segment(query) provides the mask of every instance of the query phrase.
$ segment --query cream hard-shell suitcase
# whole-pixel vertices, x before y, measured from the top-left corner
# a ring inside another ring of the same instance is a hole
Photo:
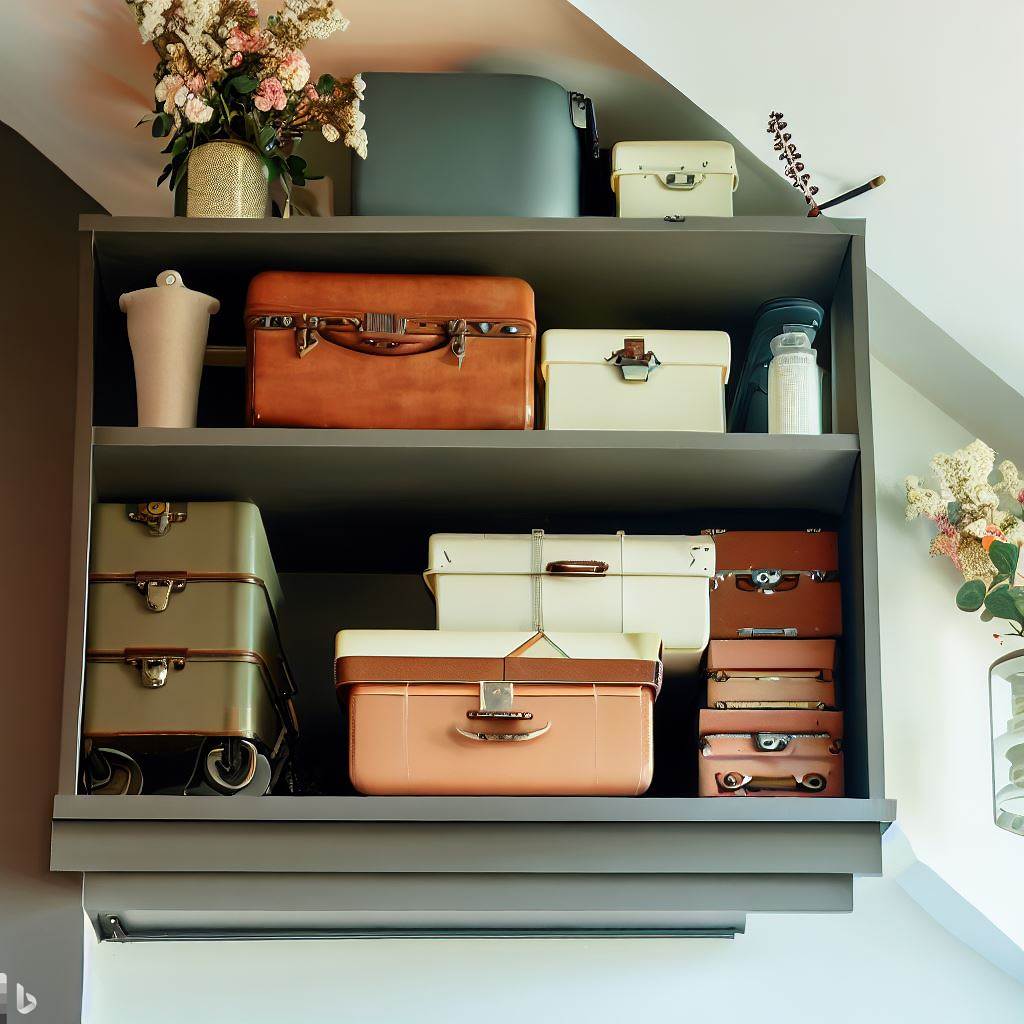
[[[730,336],[724,332],[704,331],[595,329],[591,330],[548,330],[541,336],[541,368],[545,383],[544,429],[643,430],[726,431],[725,390],[731,363]]]
[[[733,216],[733,193],[739,185],[734,149],[731,144],[721,141],[627,141],[617,143],[612,150],[612,188],[616,195],[618,216],[627,218],[679,216]]]
[[[336,684],[349,718],[349,766],[352,783],[361,793],[377,795],[444,795],[509,796],[539,795],[636,796],[648,789],[653,773],[653,705],[661,683],[660,640],[655,634],[599,634],[406,630],[342,630],[336,637]]]
[[[532,534],[435,534],[430,538],[426,579],[436,599],[439,630],[494,630],[527,629],[578,632],[653,632],[663,637],[665,669],[674,674],[696,671],[710,634],[709,603],[710,579],[715,571],[715,548],[711,536],[549,535],[536,529]]]

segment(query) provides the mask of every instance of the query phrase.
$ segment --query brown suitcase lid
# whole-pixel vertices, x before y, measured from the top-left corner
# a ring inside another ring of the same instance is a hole
[[[797,709],[776,710],[748,709],[705,709],[699,711],[699,736],[715,734],[786,733],[826,733],[833,739],[841,739],[843,734],[843,712],[837,711]]]
[[[708,646],[707,671],[769,671],[808,670],[816,672],[834,670],[836,655],[836,641],[831,639],[739,639],[735,640],[712,640]]]
[[[839,566],[837,535],[835,531],[735,531],[727,530],[714,534],[716,549],[716,568],[720,572],[769,568],[787,571],[837,570]]]
[[[390,313],[412,318],[515,319],[536,323],[533,290],[527,282],[516,278],[486,276],[355,274],[271,271],[258,274],[249,284],[245,314],[304,313],[323,315]]]

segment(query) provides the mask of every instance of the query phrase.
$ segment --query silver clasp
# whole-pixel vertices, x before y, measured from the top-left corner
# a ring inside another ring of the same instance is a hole
[[[646,382],[650,376],[662,363],[652,351],[645,351],[644,338],[625,338],[623,348],[613,352],[605,361],[619,368],[625,381]]]

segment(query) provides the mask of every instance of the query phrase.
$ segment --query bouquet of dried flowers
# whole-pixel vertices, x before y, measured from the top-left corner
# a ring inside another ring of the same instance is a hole
[[[1024,572],[1018,572],[1020,547],[1024,540],[1024,482],[1015,464],[1007,459],[998,465],[999,480],[990,482],[995,466],[996,453],[979,439],[951,454],[937,453],[930,465],[938,484],[938,490],[926,488],[918,477],[906,477],[906,516],[909,521],[922,516],[935,524],[937,531],[931,543],[930,554],[948,557],[965,580],[956,593],[956,605],[966,612],[982,611],[983,620],[1006,619],[1015,635],[1024,636]],[[1020,514],[1000,507],[1004,497],[1015,505]]]
[[[311,178],[304,160],[292,152],[295,142],[306,132],[317,128],[330,143],[341,139],[361,156],[366,157],[365,115],[359,110],[364,86],[360,76],[342,82],[325,73],[313,83],[302,47],[311,39],[325,39],[349,25],[330,0],[284,0],[284,6],[262,25],[254,0],[127,0],[137,19],[143,41],[152,43],[158,54],[154,113],[139,123],[151,122],[153,137],[168,139],[164,152],[170,158],[156,184],[168,179],[173,191],[183,175],[190,151],[208,141],[231,140],[250,144],[260,153],[271,181],[280,177],[287,191]]]

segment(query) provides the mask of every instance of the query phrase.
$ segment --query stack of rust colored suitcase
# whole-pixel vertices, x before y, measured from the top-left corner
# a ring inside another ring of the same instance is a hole
[[[843,633],[837,535],[828,531],[715,531],[717,569],[711,595],[711,638],[707,658],[707,706],[699,712],[698,788],[700,796],[842,796],[844,791],[842,742],[844,726],[836,695],[836,641]]]
[[[98,504],[93,512],[83,723],[83,787],[86,792],[118,795],[148,792],[263,795],[277,785],[297,736],[291,679],[278,635],[277,616],[281,591],[258,508],[238,502],[193,502],[186,504],[157,501],[136,504]]]

